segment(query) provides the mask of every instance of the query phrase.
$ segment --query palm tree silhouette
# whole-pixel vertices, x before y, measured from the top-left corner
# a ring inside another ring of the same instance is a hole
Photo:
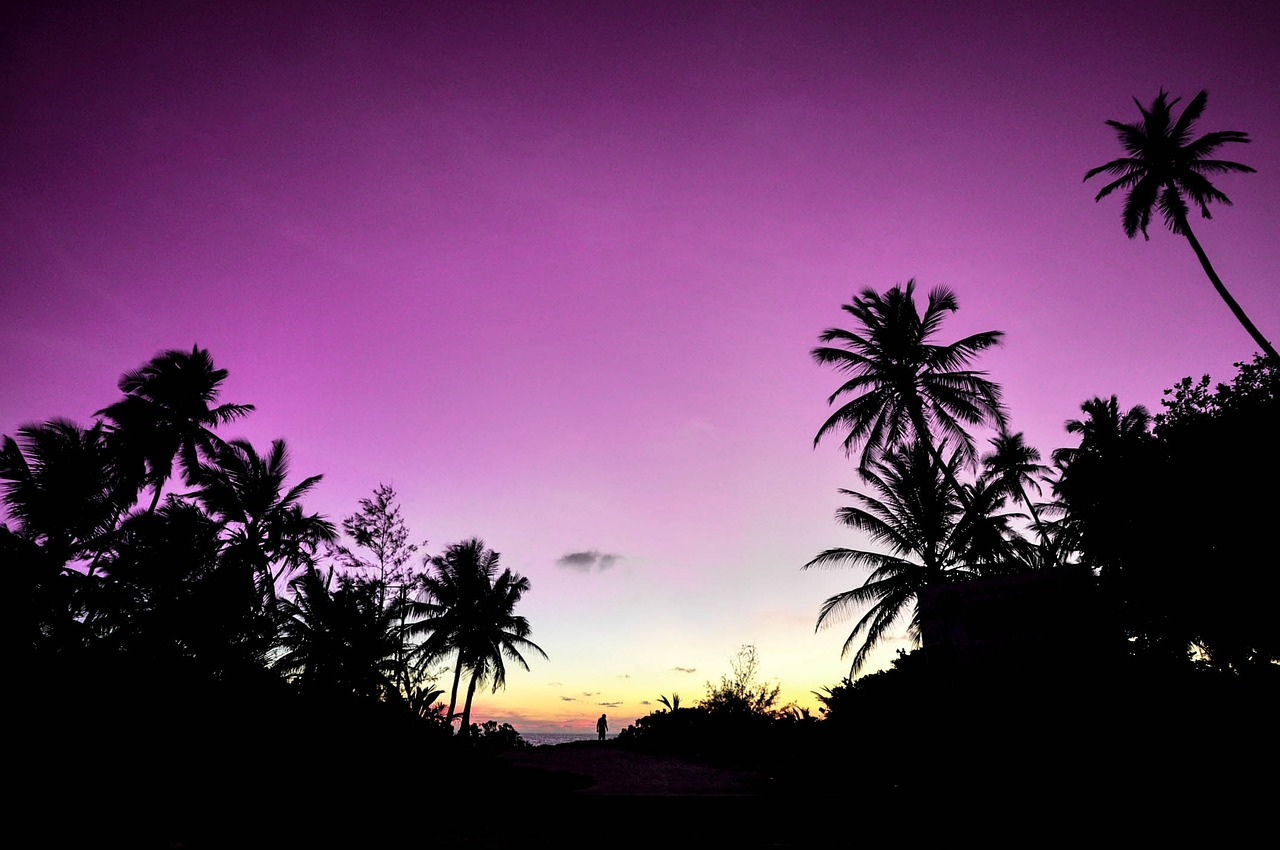
[[[410,603],[417,620],[407,626],[411,636],[426,636],[415,653],[422,661],[456,653],[448,714],[450,722],[454,719],[462,672],[466,661],[461,650],[462,637],[473,629],[477,616],[476,603],[482,594],[485,585],[496,571],[496,553],[486,549],[479,539],[473,538],[466,541],[449,545],[444,552],[428,559],[429,572],[420,578],[425,601]]]
[[[390,699],[400,696],[398,667],[401,643],[399,611],[379,603],[379,583],[356,580],[349,576],[339,577],[336,588],[332,587],[333,573],[324,576],[312,565],[291,583],[292,597],[278,602],[279,638],[283,653],[274,660],[273,667],[285,675],[293,677],[308,691],[332,698]]]
[[[528,579],[508,569],[498,572],[500,556],[477,538],[449,545],[443,553],[430,559],[434,570],[422,579],[426,602],[416,604],[414,611],[421,618],[409,626],[411,634],[429,634],[419,649],[422,655],[437,657],[454,651],[456,656],[448,717],[454,717],[462,673],[467,670],[470,674],[459,735],[468,735],[472,700],[478,685],[491,681],[494,692],[505,685],[505,658],[529,669],[521,651],[533,651],[546,658],[545,652],[530,640],[531,628],[526,618],[514,613],[515,607],[531,586]]]
[[[308,515],[303,512],[300,499],[323,478],[319,475],[309,477],[285,491],[285,482],[289,473],[289,455],[283,439],[274,440],[267,454],[262,456],[247,440],[237,439],[215,445],[213,462],[200,464],[192,475],[199,488],[193,494],[226,528],[223,560],[251,575],[257,584],[259,594],[268,608],[274,607],[277,597],[277,586],[311,563],[318,546],[338,540],[334,525],[317,514]]]
[[[210,428],[241,418],[254,410],[254,405],[224,404],[214,406],[220,386],[228,375],[228,370],[216,368],[208,351],[195,345],[190,352],[175,349],[162,352],[138,369],[125,373],[117,385],[126,397],[95,414],[111,421],[110,441],[120,460],[140,481],[140,488],[149,487],[154,491],[149,510],[155,512],[164,484],[172,477],[175,458],[181,463],[188,483],[192,483],[201,456],[209,457],[223,443]]]
[[[86,429],[67,419],[60,418],[19,427],[17,439],[6,435],[0,447],[0,481],[5,481],[3,503],[10,520],[14,522],[13,533],[40,546],[47,557],[61,565],[100,554],[107,539],[137,493],[121,483],[114,460],[106,442],[104,426],[99,422]]]
[[[921,636],[916,597],[923,587],[974,577],[995,563],[1008,563],[1012,549],[992,542],[1003,537],[1004,517],[988,512],[993,502],[971,491],[967,499],[979,509],[963,507],[946,477],[932,461],[922,442],[871,462],[863,477],[878,496],[841,489],[857,503],[837,511],[838,522],[889,548],[889,553],[849,548],[828,549],[804,565],[803,569],[843,566],[870,567],[872,571],[860,587],[831,596],[822,604],[815,629],[830,625],[863,606],[870,605],[849,634],[841,653],[846,656],[863,636],[852,660],[851,677],[861,669],[870,653],[910,609],[908,635],[917,645]],[[958,463],[958,454],[953,454],[951,467]]]
[[[1255,169],[1237,162],[1208,158],[1226,143],[1249,143],[1248,133],[1233,130],[1212,132],[1192,140],[1192,125],[1202,116],[1207,100],[1207,90],[1196,95],[1175,121],[1171,111],[1180,99],[1169,100],[1163,88],[1148,109],[1135,99],[1143,120],[1135,125],[1108,120],[1128,155],[1087,171],[1084,181],[1103,173],[1119,176],[1100,190],[1094,200],[1100,200],[1118,189],[1128,190],[1122,216],[1124,231],[1131,240],[1140,230],[1146,240],[1153,208],[1158,208],[1171,232],[1186,237],[1216,291],[1251,337],[1274,363],[1280,364],[1280,357],[1220,280],[1188,222],[1188,200],[1198,207],[1204,219],[1211,218],[1209,203],[1216,202],[1231,206],[1231,200],[1213,185],[1206,175],[1234,172],[1253,173]]]
[[[815,447],[825,435],[838,430],[847,431],[841,445],[849,455],[861,444],[859,471],[866,471],[881,454],[918,443],[924,446],[960,498],[966,498],[949,464],[943,462],[942,449],[948,442],[962,466],[972,463],[975,443],[964,426],[992,424],[1005,427],[1000,388],[982,373],[965,368],[977,354],[1000,343],[1003,333],[998,331],[981,332],[945,345],[932,342],[945,316],[958,310],[956,295],[945,286],[932,289],[923,315],[915,307],[914,278],[882,295],[869,288],[841,308],[858,320],[854,331],[831,327],[820,334],[820,342],[840,344],[812,349],[813,360],[853,375],[828,398],[828,405],[845,396],[854,396],[831,414],[814,438]]]
[[[506,661],[513,661],[527,671],[530,667],[521,652],[533,652],[546,659],[547,655],[538,645],[529,640],[532,630],[526,617],[514,614],[516,606],[531,586],[529,579],[506,568],[493,581],[481,601],[480,610],[479,629],[468,641],[467,653],[472,673],[460,729],[468,735],[472,700],[477,684],[490,683],[493,693],[506,686]]]
[[[1098,396],[1080,405],[1085,418],[1068,420],[1064,425],[1066,432],[1081,434],[1080,447],[1055,449],[1051,457],[1059,468],[1064,471],[1083,456],[1098,457],[1108,461],[1114,460],[1123,453],[1148,440],[1152,418],[1146,407],[1139,404],[1122,413],[1119,407],[1117,395],[1105,400]]]
[[[1050,471],[1048,467],[1040,463],[1041,457],[1037,448],[1025,444],[1024,434],[1004,431],[989,441],[994,451],[984,455],[981,459],[985,472],[992,477],[995,485],[1011,498],[1020,499],[1027,508],[1039,536],[1045,538],[1046,530],[1039,513],[1029,497],[1028,488],[1034,489],[1038,496],[1042,491],[1040,482]]]
[[[94,622],[103,604],[97,567],[115,538],[117,522],[136,498],[136,491],[120,482],[100,422],[86,429],[66,418],[21,426],[15,438],[6,435],[0,445],[0,485],[7,522],[0,525],[0,561],[5,565],[13,607],[21,619],[15,630],[26,649],[79,646],[93,637]]]

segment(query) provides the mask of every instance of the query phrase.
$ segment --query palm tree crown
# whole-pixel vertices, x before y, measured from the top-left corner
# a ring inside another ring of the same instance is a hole
[[[319,545],[338,539],[332,523],[317,514],[305,514],[300,501],[323,477],[319,475],[310,476],[286,491],[285,482],[289,474],[289,454],[283,439],[274,440],[268,452],[263,456],[246,440],[237,439],[218,445],[214,463],[201,463],[193,478],[202,486],[193,495],[228,529],[224,559],[251,572],[257,581],[259,591],[269,607],[277,600],[277,587],[310,564]]]
[[[1153,208],[1158,208],[1171,232],[1182,235],[1187,227],[1188,200],[1198,206],[1204,219],[1212,218],[1208,205],[1213,202],[1231,205],[1230,199],[1210,182],[1206,175],[1232,172],[1253,173],[1255,169],[1237,162],[1208,158],[1223,145],[1230,142],[1249,143],[1248,133],[1233,130],[1213,132],[1192,140],[1192,127],[1203,112],[1207,101],[1207,90],[1197,94],[1175,121],[1171,111],[1180,99],[1170,99],[1162,89],[1148,109],[1135,99],[1144,120],[1134,125],[1108,119],[1128,155],[1087,171],[1085,181],[1101,173],[1120,175],[1100,190],[1094,200],[1100,200],[1119,188],[1128,190],[1122,218],[1125,232],[1132,239],[1140,230],[1146,239]]]
[[[923,315],[918,311],[914,297],[915,280],[909,280],[905,286],[896,286],[883,295],[868,288],[842,308],[859,322],[855,330],[829,328],[820,335],[820,341],[839,345],[815,347],[810,353],[815,361],[853,375],[828,398],[829,405],[844,397],[853,396],[830,415],[815,437],[815,445],[830,432],[845,430],[842,446],[851,455],[856,445],[863,445],[859,468],[865,471],[878,455],[922,440],[941,468],[941,444],[948,443],[965,465],[974,459],[974,442],[964,426],[991,424],[1003,427],[1005,422],[1000,388],[981,372],[965,368],[978,353],[1000,343],[1003,332],[993,331],[975,334],[946,345],[932,341],[947,314],[955,312],[959,305],[953,291],[941,286],[931,291]]]
[[[172,475],[175,458],[180,461],[190,484],[198,467],[200,455],[210,456],[223,442],[211,431],[213,427],[241,418],[254,410],[254,406],[245,404],[215,404],[221,384],[228,376],[227,370],[215,368],[208,350],[194,346],[190,352],[176,349],[162,352],[138,369],[125,373],[117,383],[125,398],[94,414],[106,417],[112,424],[110,432],[111,443],[122,465],[132,468],[141,485],[153,488],[152,511],[157,507],[162,487]]]

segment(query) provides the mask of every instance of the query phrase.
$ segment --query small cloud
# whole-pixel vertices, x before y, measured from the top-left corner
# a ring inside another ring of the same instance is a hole
[[[628,679],[632,678],[629,674],[619,674],[619,678]]]
[[[598,695],[599,692],[583,692],[582,696],[587,697],[592,697]]]
[[[576,697],[563,696],[559,698],[563,701],[569,702],[576,701]]]
[[[624,703],[616,701],[610,702],[602,702],[598,703],[599,706],[604,707],[610,707],[610,708],[622,706]]]
[[[652,705],[651,701],[647,700],[642,700],[640,704],[645,706]]]
[[[684,673],[691,674],[696,672],[696,668],[686,667],[682,667],[678,666],[672,669],[676,670],[675,671]]]
[[[557,561],[558,566],[583,572],[598,571],[604,571],[610,569],[621,559],[621,555],[600,552],[599,550],[593,549],[584,551],[570,552],[560,557]]]

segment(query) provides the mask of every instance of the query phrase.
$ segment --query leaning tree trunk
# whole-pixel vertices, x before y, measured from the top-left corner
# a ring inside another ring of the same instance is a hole
[[[960,483],[952,471],[949,465],[945,463],[940,451],[932,442],[931,435],[924,417],[922,407],[917,399],[910,412],[913,424],[917,434],[917,439],[922,439],[933,461],[941,468],[942,473],[953,489],[966,513],[971,512],[973,506]]]
[[[462,737],[467,737],[470,733],[470,719],[473,697],[480,677],[478,670],[472,674],[469,684],[462,716],[462,722],[458,734]]]
[[[455,713],[459,685],[463,662],[463,658],[461,650],[459,650],[451,691],[451,696],[447,718],[451,729]]]
[[[1203,268],[1214,287],[1237,319],[1274,365],[1280,367],[1280,357],[1276,350],[1253,323],[1226,288],[1216,273],[1189,225],[1185,220],[1179,222],[1182,232],[1195,252]]]

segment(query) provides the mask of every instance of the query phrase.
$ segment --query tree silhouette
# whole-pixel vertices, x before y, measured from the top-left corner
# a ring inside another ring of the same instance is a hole
[[[431,559],[432,570],[421,583],[427,600],[413,606],[420,618],[409,626],[411,634],[428,634],[419,651],[427,657],[456,653],[449,711],[450,718],[454,717],[460,680],[464,670],[470,673],[459,735],[469,735],[470,710],[475,691],[480,684],[491,683],[494,691],[505,686],[505,660],[514,661],[527,670],[528,666],[521,652],[533,651],[545,658],[545,652],[530,640],[531,629],[526,618],[514,613],[515,607],[531,586],[528,579],[508,569],[498,572],[500,556],[476,537],[447,547],[444,553]]]
[[[117,385],[126,397],[94,414],[110,420],[109,440],[121,466],[138,479],[140,488],[149,486],[153,491],[150,511],[156,510],[164,484],[172,477],[175,458],[181,463],[188,483],[192,485],[201,456],[208,457],[223,443],[210,429],[243,417],[254,410],[253,404],[215,404],[220,386],[228,375],[227,370],[216,368],[208,351],[194,345],[190,352],[175,349],[162,352],[138,369],[125,373]]]
[[[302,512],[301,498],[321,480],[321,475],[310,476],[286,491],[285,482],[289,472],[289,456],[283,439],[274,440],[266,455],[260,455],[249,441],[236,439],[215,448],[213,462],[200,464],[193,477],[200,487],[193,494],[226,528],[223,561],[234,566],[255,581],[259,594],[267,608],[273,607],[279,593],[277,587],[311,563],[318,546],[337,540],[334,526],[321,516]]]
[[[310,566],[291,583],[292,597],[279,601],[280,641],[283,652],[272,662],[276,670],[295,678],[304,689],[327,699],[341,700],[355,697],[370,700],[399,699],[401,644],[400,613],[379,603],[377,583],[359,581],[349,576],[338,577],[336,588],[332,586],[334,575],[322,576],[317,568]]]
[[[828,549],[804,565],[803,569],[841,566],[870,567],[871,573],[860,587],[828,597],[820,609],[816,630],[834,623],[869,605],[848,636],[841,654],[854,651],[851,675],[858,673],[871,652],[910,611],[907,634],[916,645],[921,637],[916,595],[925,586],[969,578],[1012,560],[1014,550],[1004,541],[1005,517],[991,512],[997,496],[990,487],[982,494],[971,491],[965,508],[920,443],[872,462],[864,477],[877,496],[846,490],[839,491],[857,502],[838,511],[837,520],[845,526],[868,535],[873,542],[884,545],[890,552],[843,548]]]
[[[73,560],[89,558],[100,552],[134,495],[120,483],[113,457],[107,446],[101,422],[86,429],[67,419],[59,418],[43,423],[20,426],[17,439],[6,435],[0,448],[0,481],[5,481],[3,501],[8,518],[15,523],[11,532],[40,546],[50,560],[57,562],[60,568]]]
[[[1028,488],[1033,488],[1038,495],[1042,492],[1040,482],[1050,471],[1048,467],[1040,463],[1041,456],[1037,449],[1026,444],[1023,434],[1004,431],[989,441],[993,450],[981,458],[985,473],[992,477],[994,485],[1002,492],[1014,499],[1020,499],[1027,509],[1039,536],[1042,540],[1048,535],[1038,512],[1028,495]]]
[[[409,541],[409,532],[400,510],[395,489],[391,485],[378,484],[372,496],[359,500],[360,510],[342,520],[342,528],[358,547],[368,552],[368,557],[363,557],[345,546],[335,546],[332,553],[343,569],[379,583],[379,605],[386,607],[386,590],[393,585],[406,585],[413,581],[412,570],[408,565],[419,546]]]
[[[842,446],[849,455],[861,444],[859,470],[866,471],[881,454],[917,444],[924,447],[961,499],[965,498],[950,464],[943,462],[942,449],[946,444],[963,466],[974,459],[974,441],[964,426],[1005,425],[1000,388],[982,373],[965,368],[979,353],[1001,342],[1001,331],[981,332],[946,345],[932,342],[946,316],[959,308],[955,293],[942,286],[931,291],[923,315],[918,311],[914,297],[915,280],[909,280],[905,286],[895,286],[883,295],[868,288],[842,309],[858,321],[854,330],[831,328],[820,334],[820,341],[839,345],[815,347],[810,353],[815,361],[852,375],[828,399],[829,405],[846,396],[853,396],[831,414],[815,436],[815,446],[830,432],[845,431]]]
[[[1086,181],[1100,174],[1119,175],[1099,191],[1094,200],[1100,200],[1116,190],[1127,190],[1122,220],[1126,235],[1133,239],[1140,230],[1145,239],[1153,210],[1158,208],[1171,232],[1186,237],[1214,288],[1251,337],[1274,363],[1280,364],[1280,357],[1220,280],[1188,222],[1189,201],[1200,209],[1203,219],[1211,218],[1209,203],[1232,204],[1229,198],[1212,184],[1207,175],[1230,173],[1253,173],[1255,169],[1237,162],[1209,158],[1225,143],[1249,143],[1248,133],[1234,130],[1211,132],[1193,140],[1192,129],[1206,107],[1207,91],[1198,92],[1175,121],[1171,111],[1180,99],[1170,100],[1163,88],[1148,109],[1135,99],[1143,120],[1133,125],[1108,119],[1128,155],[1087,171],[1084,177]]]
[[[463,670],[470,672],[459,734],[468,735],[472,699],[479,684],[490,682],[495,691],[505,685],[505,659],[515,661],[528,670],[520,650],[532,650],[545,657],[545,653],[528,639],[531,630],[526,619],[513,613],[515,606],[530,587],[528,579],[507,569],[498,572],[500,556],[477,538],[450,545],[443,554],[430,560],[434,570],[422,583],[429,599],[420,610],[426,616],[411,627],[418,633],[430,629],[430,635],[421,647],[426,654],[456,653],[456,658],[449,713],[453,717],[457,704],[457,692]]]

